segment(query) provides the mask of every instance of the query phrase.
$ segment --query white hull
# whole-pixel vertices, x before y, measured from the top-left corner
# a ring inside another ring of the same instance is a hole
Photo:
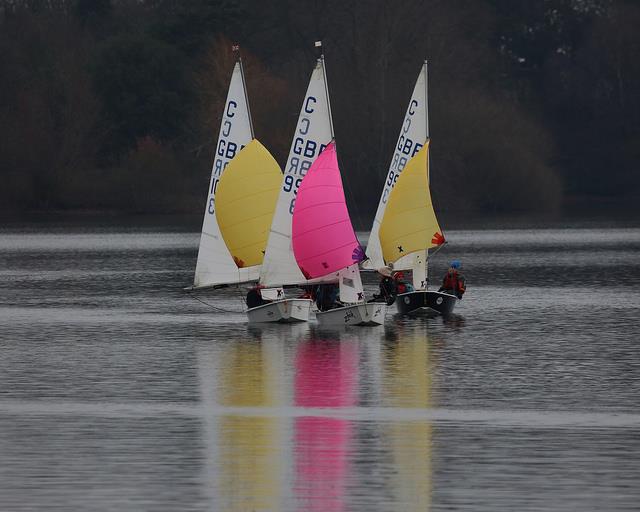
[[[309,321],[309,315],[312,303],[310,299],[295,298],[293,299],[284,299],[275,301],[253,308],[248,309],[247,312],[249,323],[268,323],[275,322],[282,323],[305,322]]]
[[[316,317],[319,325],[324,326],[368,326],[383,325],[387,309],[387,305],[383,303],[372,302],[368,303],[357,304],[336,308],[326,311],[320,312],[316,312]]]

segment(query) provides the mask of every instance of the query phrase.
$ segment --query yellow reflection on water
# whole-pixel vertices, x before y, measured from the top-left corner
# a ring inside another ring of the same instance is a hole
[[[278,510],[279,506],[282,469],[280,460],[281,442],[278,434],[281,427],[276,417],[224,415],[220,418],[218,436],[218,459],[216,465],[219,471],[216,500],[224,510],[234,511],[259,510]],[[279,394],[276,388],[277,380],[272,377],[278,373],[278,358],[270,358],[264,344],[256,341],[242,341],[233,344],[221,354],[220,371],[218,377],[219,405],[236,407],[249,406],[267,407],[275,405]]]
[[[398,325],[397,331],[388,336],[383,345],[382,388],[381,392],[383,404],[388,407],[415,408],[428,408],[432,406],[431,393],[431,372],[429,352],[429,339],[425,329],[413,329],[405,331]],[[393,421],[388,430],[388,438],[395,469],[389,486],[403,510],[425,511],[430,509],[432,484],[431,447],[432,425],[426,421]]]

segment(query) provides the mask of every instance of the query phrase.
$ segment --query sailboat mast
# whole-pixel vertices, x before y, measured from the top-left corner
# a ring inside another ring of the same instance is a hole
[[[428,97],[428,62],[425,58],[424,64],[425,68],[425,105],[426,127],[426,137],[428,138],[430,137],[429,132],[429,120]]]
[[[245,99],[247,110],[249,122],[251,137],[253,139],[255,138],[253,125],[248,96],[244,71],[242,59],[240,54],[239,45],[233,45],[233,51],[237,53],[237,61],[239,65],[242,78],[242,82]]]
[[[333,122],[330,101],[328,87],[328,83],[326,73],[326,69],[324,61],[324,55],[322,49],[322,41],[315,41],[315,47],[319,49],[320,53],[319,60],[321,61],[323,74],[325,93],[327,102],[331,135],[332,139],[335,139]]]
[[[426,132],[427,141],[429,138],[429,119],[428,96],[428,62],[426,58],[424,62],[425,78],[425,119]],[[426,291],[429,287],[429,266],[428,262],[429,254],[429,250],[425,248],[424,255],[424,259],[423,263],[424,269],[424,287]],[[427,157],[427,162],[428,164],[427,169],[430,169],[430,157],[428,152]],[[430,173],[427,173],[427,183],[430,183]],[[415,279],[414,282],[415,285]]]

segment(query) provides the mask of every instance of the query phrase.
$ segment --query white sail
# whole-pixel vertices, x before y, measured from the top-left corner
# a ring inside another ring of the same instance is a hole
[[[313,70],[299,117],[289,155],[286,163],[282,188],[279,196],[260,274],[260,282],[266,286],[276,286],[305,283],[306,281],[295,260],[291,246],[292,216],[298,187],[310,166],[325,146],[329,144],[333,137],[333,130],[323,57],[320,57]]]
[[[354,264],[338,272],[339,276],[339,298],[344,303],[360,303],[364,302],[364,292],[362,283],[358,264]]]
[[[427,261],[428,251],[427,249],[413,253],[412,272],[412,279],[413,285],[416,290],[423,290],[427,288]]]
[[[259,273],[259,266],[238,269],[222,238],[215,213],[215,194],[217,185],[229,161],[247,144],[253,139],[253,130],[242,69],[242,64],[240,59],[234,67],[223,114],[208,191],[193,287],[197,288],[257,280]]]
[[[366,250],[366,254],[369,259],[362,264],[365,269],[379,269],[385,265],[379,235],[379,230],[384,214],[389,194],[393,188],[398,177],[407,163],[424,145],[428,137],[427,73],[427,63],[425,62],[416,82],[399,135],[371,230]],[[412,269],[414,262],[414,255],[410,254],[395,262],[394,267],[398,270]]]

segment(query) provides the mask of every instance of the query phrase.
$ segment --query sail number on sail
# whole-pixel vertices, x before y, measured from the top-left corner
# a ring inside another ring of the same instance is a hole
[[[314,105],[318,102],[314,96],[308,96],[305,101],[302,111],[303,114],[309,114],[308,116],[302,115],[299,121],[296,136],[294,139],[292,146],[285,177],[283,181],[283,190],[287,193],[293,193],[293,197],[290,202],[289,213],[293,213],[298,187],[315,159],[322,151],[326,146],[327,143],[322,143],[314,139],[313,120]]]
[[[412,99],[403,123],[403,127],[394,152],[392,161],[383,191],[382,202],[386,204],[390,191],[394,186],[400,174],[409,160],[423,147],[423,143],[411,139],[407,135],[411,127],[412,117],[414,115],[419,104],[418,100]]]
[[[212,171],[211,182],[207,204],[207,213],[213,215],[215,211],[215,192],[221,176],[227,165],[244,146],[234,142],[232,135],[235,112],[239,103],[231,98],[227,103],[224,113],[220,134]]]

